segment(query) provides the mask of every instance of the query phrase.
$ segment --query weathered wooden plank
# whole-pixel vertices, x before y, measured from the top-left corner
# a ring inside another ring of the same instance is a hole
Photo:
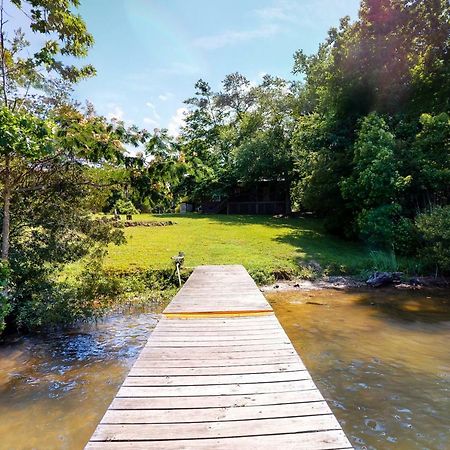
[[[205,325],[199,333],[199,335],[206,334],[211,335],[209,334],[214,333],[219,336],[224,336],[232,334],[230,333],[243,334],[252,334],[265,335],[269,336],[273,332],[279,332],[279,329],[273,326],[267,326],[249,327],[243,326],[235,327],[231,326],[223,329],[218,329],[214,326],[207,326]],[[177,333],[181,334],[190,333],[196,333],[195,328],[184,328],[180,327],[177,331],[173,328],[167,328],[163,326],[159,328],[157,324],[156,333]]]
[[[185,368],[214,367],[235,367],[253,365],[253,366],[272,364],[275,360],[277,363],[294,364],[299,364],[299,358],[294,355],[289,355],[287,356],[279,357],[274,359],[272,356],[261,357],[257,357],[249,359],[232,359],[228,358],[227,360],[216,358],[218,359],[204,359],[200,360],[190,359],[167,359],[163,360],[138,358],[133,366],[139,368],[146,367]]]
[[[272,311],[272,309],[247,272],[243,268],[213,267],[194,271],[189,280],[185,285],[186,289],[182,289],[174,298],[164,311],[166,313],[185,312],[183,311],[195,312],[208,311],[206,312],[223,311],[247,311],[251,310]]]
[[[264,335],[256,336],[243,335],[238,337],[230,335],[228,336],[204,336],[195,334],[189,335],[176,336],[156,335],[151,337],[148,342],[152,345],[155,345],[159,343],[170,344],[176,345],[180,343],[190,344],[205,343],[216,345],[222,344],[227,345],[252,344],[264,344],[282,341],[287,342],[287,338],[280,333],[272,337]]]
[[[274,328],[280,328],[271,312],[270,314],[256,315],[251,315],[247,317],[237,316],[239,317],[231,317],[221,316],[217,318],[211,318],[207,316],[200,318],[174,318],[160,322],[160,328],[176,327],[177,328],[192,328],[194,329],[199,327],[199,325],[206,327],[211,326],[225,329],[230,326],[233,327],[237,327],[248,326],[254,328],[267,326],[271,326]]]
[[[294,350],[288,348],[284,349],[270,350],[246,351],[238,351],[240,350],[223,352],[217,351],[207,351],[200,349],[200,351],[195,351],[198,349],[189,349],[189,351],[182,349],[149,349],[141,353],[139,359],[150,360],[191,360],[195,358],[202,358],[203,360],[218,359],[219,356],[224,362],[235,359],[252,360],[261,357],[266,357],[279,358],[289,356],[295,356],[296,354]]]
[[[157,325],[155,329],[155,337],[167,335],[186,335],[188,336],[193,333],[197,334],[199,336],[217,336],[217,338],[229,336],[232,336],[237,338],[248,335],[254,335],[258,337],[263,337],[270,338],[273,334],[275,338],[279,336],[286,336],[275,324],[253,326],[249,326],[244,324],[238,325],[234,325],[230,324],[224,327],[215,325],[198,324],[197,329],[198,333],[195,333],[196,327],[185,327],[181,325],[175,327],[162,324],[161,328]],[[164,322],[171,322],[172,318],[168,320]]]
[[[260,393],[293,392],[312,389],[316,388],[312,380],[308,379],[307,380],[282,382],[245,384],[240,385],[236,384],[228,385],[182,386],[162,386],[134,387],[122,386],[117,393],[117,397],[168,397],[191,396],[226,395],[246,395]]]
[[[294,403],[299,403],[319,401],[323,401],[323,398],[318,390],[312,390],[292,392],[265,393],[242,395],[231,395],[223,396],[219,395],[209,396],[186,396],[177,398],[175,402],[174,397],[142,397],[126,398],[116,397],[112,403],[110,409],[159,409],[163,410],[170,409],[192,409],[215,408],[241,407],[252,406],[277,405],[287,405],[287,407]]]
[[[244,342],[240,343],[220,342],[179,342],[165,342],[156,340],[152,342],[152,349],[195,349],[195,350],[207,348],[207,351],[221,352],[234,351],[248,351],[252,352],[255,350],[274,350],[291,348],[289,343],[281,341],[273,343],[268,342],[264,343],[258,342]]]
[[[101,424],[124,424],[128,423],[139,424],[187,423],[198,422],[207,422],[249,420],[288,417],[297,417],[330,414],[332,413],[325,401],[319,401],[308,403],[296,403],[290,404],[289,409],[284,405],[250,406],[244,408],[240,407],[220,408],[186,409],[174,409],[162,410],[158,409],[136,410],[108,410],[102,420]]]
[[[122,385],[125,386],[180,386],[187,385],[191,386],[198,385],[214,385],[237,384],[260,383],[271,383],[279,381],[296,381],[310,379],[309,373],[305,370],[288,372],[280,372],[261,374],[222,375],[208,375],[204,376],[200,375],[188,376],[145,376],[129,375]]]
[[[266,435],[287,433],[335,430],[341,428],[332,414],[314,416],[286,418],[263,419],[259,420],[226,422],[226,421],[199,423],[159,424],[134,424],[118,425],[110,424],[106,425],[100,424],[90,440],[97,441],[145,441],[160,440],[160,436],[172,436],[178,439],[192,439]]]
[[[124,450],[141,450],[145,449],[152,450],[183,450],[205,449],[212,450],[226,450],[247,449],[252,448],[260,450],[276,450],[280,449],[287,450],[347,450],[351,448],[345,435],[341,430],[331,430],[329,431],[320,431],[308,433],[298,433],[245,437],[239,437],[215,439],[176,440],[154,441],[138,442],[140,441],[128,442],[90,442],[85,449],[90,450],[115,450],[119,449]]]
[[[257,374],[274,373],[295,372],[303,370],[306,370],[306,368],[297,364],[261,364],[259,365],[229,366],[197,367],[189,367],[185,368],[181,367],[153,367],[151,366],[142,368],[133,366],[129,373],[129,376],[206,376],[229,375]]]

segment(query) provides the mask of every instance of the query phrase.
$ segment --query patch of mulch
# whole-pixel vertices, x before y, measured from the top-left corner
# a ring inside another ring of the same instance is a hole
[[[175,225],[176,223],[177,222],[169,221],[118,221],[120,222],[116,222],[116,226],[121,227],[161,227]]]

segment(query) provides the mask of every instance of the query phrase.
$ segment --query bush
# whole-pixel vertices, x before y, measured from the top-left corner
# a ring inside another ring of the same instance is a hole
[[[138,214],[139,212],[134,205],[130,200],[122,199],[118,199],[113,207],[113,211],[117,211],[120,214],[125,214],[129,215]]]
[[[394,249],[397,254],[407,256],[413,256],[417,254],[417,250],[420,244],[420,238],[418,230],[413,220],[405,217],[401,217],[398,221],[395,226]]]
[[[68,326],[78,321],[83,321],[100,318],[125,291],[118,280],[110,276],[102,269],[102,255],[97,254],[89,260],[78,278],[74,282],[62,281],[46,276],[39,276],[27,279],[14,293],[14,311],[16,326],[23,330],[31,331],[41,328]]]
[[[430,266],[435,266],[436,272],[439,270],[446,273],[450,273],[450,206],[443,206],[445,207],[436,206],[429,211],[418,215],[415,222],[422,239],[422,245],[419,252],[422,260]]]
[[[257,285],[265,285],[272,284],[276,279],[272,271],[268,270],[260,269],[252,269],[254,270],[249,270],[249,273]]]
[[[362,238],[371,245],[378,248],[392,248],[395,240],[395,222],[399,212],[400,212],[400,206],[396,204],[389,204],[367,210],[363,210],[358,217],[358,224]]]

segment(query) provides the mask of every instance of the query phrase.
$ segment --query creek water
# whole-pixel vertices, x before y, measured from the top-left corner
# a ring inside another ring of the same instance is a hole
[[[146,341],[149,334],[157,322],[158,316],[154,311],[129,311],[111,316],[97,324],[87,324],[70,332],[61,332],[40,336],[18,338],[0,346],[0,449],[28,450],[33,449],[82,449],[90,437]]]
[[[267,296],[284,328],[352,443],[357,449],[450,450],[450,291],[404,291],[392,290],[350,291],[322,290],[305,292],[283,292]]]
[[[287,291],[267,295],[279,319],[356,449],[446,450],[450,447],[450,293],[446,291],[322,291]],[[160,309],[131,311],[113,315],[96,324],[84,325],[75,330],[31,337],[17,337],[0,346],[0,449],[82,449],[126,375],[157,321]]]

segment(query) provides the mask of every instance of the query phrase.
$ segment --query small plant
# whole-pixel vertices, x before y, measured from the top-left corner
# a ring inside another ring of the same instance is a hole
[[[374,271],[385,272],[394,272],[398,271],[398,265],[396,257],[393,251],[389,252],[383,251],[370,251],[369,256],[370,254],[371,267]]]
[[[266,285],[271,284],[275,282],[275,278],[272,272],[267,270],[261,269],[252,269],[254,270],[249,270],[249,272],[251,276],[257,285]]]

